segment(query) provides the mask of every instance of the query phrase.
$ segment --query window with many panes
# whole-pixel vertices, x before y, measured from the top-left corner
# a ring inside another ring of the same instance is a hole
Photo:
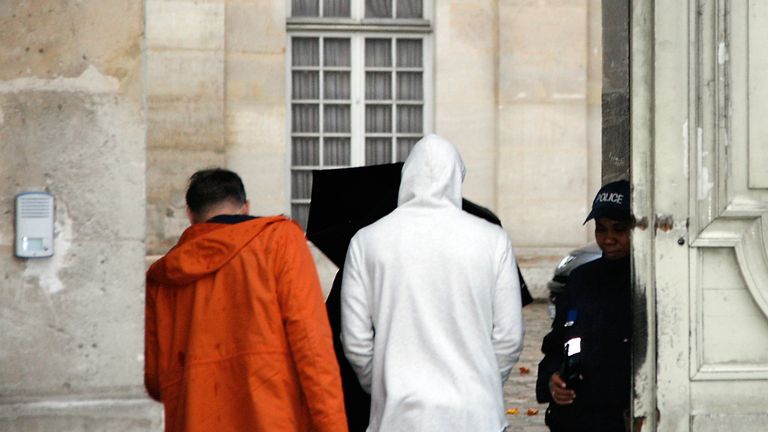
[[[289,35],[291,174],[291,216],[306,228],[312,185],[312,170],[388,163],[405,160],[415,142],[431,129],[430,38],[431,29],[429,3],[421,0],[290,0],[291,12],[288,22]]]

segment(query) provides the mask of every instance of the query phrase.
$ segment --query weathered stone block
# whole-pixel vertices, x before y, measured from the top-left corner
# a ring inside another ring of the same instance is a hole
[[[227,59],[226,93],[228,104],[244,102],[257,103],[263,105],[286,105],[286,65],[284,55],[264,54],[228,54]]]
[[[174,49],[172,50],[147,50],[147,86],[146,91],[148,96],[159,97],[173,96],[178,97],[195,97],[201,99],[223,100],[224,78],[224,51],[208,50],[190,50]]]
[[[622,178],[628,178],[630,166],[630,132],[629,99],[628,93],[618,92],[607,93],[603,93],[603,112],[602,141],[603,145],[602,154],[602,175],[604,182]]]
[[[230,145],[227,151],[228,166],[240,174],[243,179],[247,192],[251,200],[251,209],[254,214],[272,214],[279,213],[290,214],[289,201],[289,173],[290,161],[289,154],[290,148],[285,136],[285,108],[281,105],[276,106],[239,103],[229,111],[228,128]],[[275,167],[284,167],[284,169],[275,169]]]
[[[142,120],[136,107],[112,95],[93,95],[50,91],[46,92],[23,92],[0,96],[4,115],[1,148],[6,155],[0,163],[3,168],[0,174],[8,197],[27,190],[47,190],[55,195],[60,212],[65,210],[71,221],[75,236],[82,239],[126,238],[143,239],[144,155],[133,151],[136,147],[143,148],[144,140]],[[116,224],[111,217],[114,211],[127,218],[124,223]],[[111,201],[109,207],[104,206],[105,202],[120,196],[137,198]]]
[[[224,50],[224,17],[224,1],[206,2],[146,0],[146,44],[149,49],[169,48],[176,50],[182,49],[203,50]]]
[[[463,186],[463,191],[466,196],[479,204],[493,209],[495,205],[496,165],[487,156],[494,153],[495,138],[496,84],[496,36],[497,30],[494,14],[493,2],[484,0],[465,2],[436,2],[435,7],[435,71],[434,94],[435,117],[434,130],[452,142],[459,148],[468,170],[467,178]],[[472,90],[466,89],[469,82]]]
[[[225,148],[224,133],[224,103],[223,98],[210,98],[189,96],[167,97],[147,96],[147,146],[151,153],[157,149],[174,149],[178,151],[221,151]]]
[[[56,254],[50,259],[26,260],[18,265],[20,273],[11,275],[15,281],[0,292],[6,312],[2,324],[7,330],[4,343],[15,348],[1,352],[0,359],[5,366],[0,373],[0,394],[31,398],[40,397],[115,393],[133,387],[133,393],[140,394],[143,372],[143,262],[131,258],[143,256],[144,240],[129,242],[83,241],[64,230],[56,238]],[[30,355],[42,348],[47,355]]]
[[[581,102],[586,98],[588,17],[586,2],[572,2],[562,6],[539,3],[503,2],[500,6],[499,45],[499,97],[502,104],[526,101],[537,103],[548,100]]]
[[[123,399],[75,400],[68,399],[54,400],[46,400],[24,403],[0,405],[0,429],[9,432],[49,431],[111,431],[132,432],[159,431],[163,430],[163,414],[161,405],[146,399]]]
[[[287,2],[275,2],[251,1],[249,2],[231,2],[226,6],[227,24],[227,49],[229,53],[239,53],[243,52],[258,53],[283,54],[285,50],[286,36],[285,23],[286,9]]]
[[[586,106],[541,104],[543,105],[506,105],[499,113],[499,145],[498,162],[501,169],[498,175],[498,194],[505,198],[499,202],[498,215],[517,246],[562,246],[583,244],[587,238],[586,229],[579,229],[586,215],[591,192],[587,192],[588,164],[588,150],[586,142]],[[566,230],[532,230],[532,226],[543,226],[570,227]]]
[[[620,91],[629,92],[629,2],[617,1],[603,1],[602,9],[603,25],[603,87],[607,92]]]
[[[141,60],[141,45],[139,36],[143,30],[143,2],[108,1],[71,3],[54,0],[38,0],[33,2],[14,1],[2,2],[0,9],[0,26],[3,42],[0,46],[0,80],[9,80],[24,77],[52,78],[59,77],[76,77],[92,66],[128,85],[133,85],[138,77],[134,75]]]

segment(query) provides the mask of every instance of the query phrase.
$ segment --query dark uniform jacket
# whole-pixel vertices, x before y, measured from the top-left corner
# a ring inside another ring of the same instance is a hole
[[[343,269],[339,269],[333,282],[331,290],[326,301],[326,307],[332,332],[334,347],[340,370],[349,432],[365,432],[369,423],[371,397],[361,386],[355,373],[344,354],[340,338],[341,330],[341,283],[343,276]]]
[[[629,407],[631,399],[630,377],[631,373],[631,352],[630,273],[629,258],[614,261],[601,258],[576,268],[571,274],[564,294],[558,297],[556,315],[551,332],[543,339],[542,350],[545,356],[539,365],[536,390],[538,402],[550,402],[546,415],[546,423],[553,432],[566,431],[578,431],[601,432],[625,431],[624,416]],[[574,402],[569,405],[557,405],[552,400],[548,385],[551,375],[560,370],[564,357],[564,343],[575,337],[581,337],[581,372],[583,379],[579,384]]]

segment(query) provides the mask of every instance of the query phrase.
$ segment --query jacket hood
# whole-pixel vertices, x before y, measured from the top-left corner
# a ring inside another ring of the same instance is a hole
[[[283,216],[272,217],[258,218],[235,224],[205,223],[195,224],[186,229],[177,244],[164,256],[153,264],[147,272],[147,279],[169,285],[186,285],[217,271],[241,250],[246,245],[265,230],[270,225],[274,223],[288,220]]]
[[[459,153],[453,144],[439,136],[430,134],[418,141],[405,162],[402,171],[398,200],[398,206],[414,204],[431,207],[450,206],[461,208],[461,187],[465,172],[465,166]]]

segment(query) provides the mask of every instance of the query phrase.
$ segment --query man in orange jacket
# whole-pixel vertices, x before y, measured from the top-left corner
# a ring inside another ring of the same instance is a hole
[[[186,196],[188,216],[192,225],[184,232],[176,246],[149,268],[147,275],[145,343],[145,384],[150,396],[164,404],[167,431],[262,431],[266,432],[315,431],[347,431],[343,397],[329,326],[317,273],[302,231],[295,223],[282,216],[251,218],[242,182],[235,172],[220,169],[198,171],[191,177]]]

